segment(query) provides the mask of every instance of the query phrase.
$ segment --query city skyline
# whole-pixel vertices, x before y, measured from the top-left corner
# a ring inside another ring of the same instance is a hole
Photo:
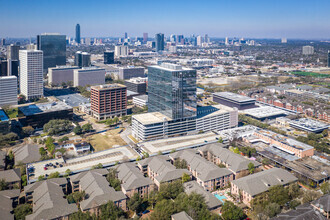
[[[0,37],[32,37],[45,32],[57,32],[71,37],[75,37],[75,26],[78,22],[82,28],[81,37],[123,37],[126,31],[129,37],[142,36],[145,32],[152,36],[156,33],[164,33],[166,37],[171,34],[182,34],[188,37],[192,34],[201,35],[207,34],[211,37],[227,37],[266,38],[279,38],[283,37],[301,39],[330,39],[330,24],[326,21],[330,20],[330,15],[327,10],[330,6],[330,2],[325,0],[318,0],[309,5],[307,0],[301,1],[294,0],[290,1],[279,0],[275,2],[255,0],[251,2],[241,1],[230,2],[224,1],[212,1],[202,4],[196,1],[182,1],[178,3],[171,0],[164,4],[160,2],[147,1],[143,4],[131,1],[122,2],[100,1],[95,4],[87,4],[87,1],[73,1],[67,2],[62,0],[45,2],[36,0],[28,1],[19,0],[14,2],[0,0],[5,9],[0,17],[4,22],[0,33]]]

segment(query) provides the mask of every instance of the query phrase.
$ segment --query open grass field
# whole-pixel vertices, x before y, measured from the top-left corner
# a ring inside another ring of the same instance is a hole
[[[121,138],[119,133],[121,130],[121,128],[117,129],[116,129],[108,131],[104,133],[98,134],[88,137],[87,141],[88,140],[89,141],[96,152],[99,151],[105,150],[111,148],[116,145],[123,146],[121,145],[126,145],[126,142]]]
[[[302,71],[298,72],[290,72],[295,75],[306,76],[318,77],[323,78],[330,78],[330,74],[324,74],[312,72],[305,72]]]

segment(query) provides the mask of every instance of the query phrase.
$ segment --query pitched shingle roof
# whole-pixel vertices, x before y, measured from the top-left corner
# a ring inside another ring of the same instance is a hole
[[[30,187],[30,189],[34,188],[33,193],[33,203],[34,205],[33,210],[33,214],[26,216],[26,220],[35,219],[53,219],[62,217],[67,216],[73,213],[78,211],[76,204],[68,204],[67,200],[64,198],[64,194],[61,187],[57,184],[57,180],[53,181],[54,179],[42,181],[36,185],[33,183],[34,187]],[[58,178],[61,179],[67,180],[64,178]]]
[[[223,203],[214,196],[214,195],[209,192],[204,190],[196,181],[190,181],[183,184],[184,188],[184,191],[188,194],[190,194],[194,192],[203,196],[207,205],[209,209],[215,209],[221,206],[222,204]]]
[[[194,220],[184,211],[174,214],[171,216],[172,220]]]
[[[239,189],[243,190],[252,196],[254,196],[264,192],[268,190],[271,186],[280,185],[285,185],[289,183],[293,182],[297,180],[297,178],[289,172],[283,169],[277,168],[273,168],[271,169],[247,176],[241,178],[236,180],[232,181],[232,184],[235,184]]]
[[[330,212],[330,194],[327,194],[312,202],[311,204],[317,207],[322,209],[326,212]]]
[[[14,216],[12,212],[13,210],[13,203],[12,199],[16,197],[18,198],[20,194],[20,190],[18,189],[14,189],[12,190],[8,190],[0,191],[0,213],[1,219],[12,220],[10,219],[14,220]]]
[[[22,162],[24,164],[39,161],[41,157],[40,153],[39,152],[39,147],[38,145],[28,144],[14,149],[15,163],[16,166],[19,162]]]
[[[18,168],[14,169],[7,170],[1,171],[0,172],[0,180],[3,179],[8,183],[13,182],[17,182],[21,180],[21,176],[20,169]]]
[[[144,177],[144,176],[135,165],[134,163],[125,163],[121,164],[117,167],[118,177],[122,182],[122,187],[126,190],[130,190],[145,186],[151,185],[154,183],[148,178]]]
[[[0,168],[5,168],[5,166],[6,152],[1,150],[0,150]]]
[[[313,208],[309,203],[298,206],[295,210],[292,210],[288,212],[279,214],[278,216],[271,219],[272,220],[325,220],[326,218],[321,213],[314,209]]]
[[[234,172],[237,172],[248,169],[248,164],[251,163],[256,167],[261,165],[258,161],[249,160],[240,155],[233,152],[225,148],[223,148],[223,145],[219,143],[215,143],[213,144],[209,144],[199,149],[203,152],[208,151],[210,152],[217,157],[224,163],[229,165],[228,169]]]

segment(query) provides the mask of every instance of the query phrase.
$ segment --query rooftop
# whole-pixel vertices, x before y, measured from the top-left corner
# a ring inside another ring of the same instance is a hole
[[[273,107],[269,106],[262,106],[260,107],[248,109],[241,111],[243,113],[254,117],[255,118],[259,119],[276,116],[286,115],[287,113],[287,112],[278,108]]]
[[[18,198],[20,195],[20,189],[14,189],[12,190],[6,190],[0,191],[0,214],[2,219],[10,220],[8,219],[14,219],[13,208],[13,200],[14,198]]]
[[[297,207],[293,210],[283,213],[278,214],[277,217],[272,218],[272,220],[297,220],[308,219],[313,220],[311,219],[320,220],[326,220],[326,217],[325,217],[318,211],[313,208],[310,204],[306,203]]]
[[[108,84],[102,85],[92,86],[91,89],[100,90],[108,90],[120,88],[126,88],[126,86],[121,84],[117,84],[118,83],[114,84]]]
[[[15,168],[17,169],[12,169],[0,171],[0,180],[3,179],[6,181],[4,182],[17,182],[21,180],[21,173],[19,168]]]
[[[285,185],[289,183],[294,182],[298,179],[289,172],[283,169],[279,168],[273,168],[268,170],[263,171],[247,176],[232,181],[232,184],[235,184],[239,189],[243,190],[252,196],[255,196],[268,190],[271,186],[280,185]]]
[[[290,126],[294,126],[293,127],[302,129],[307,130],[314,132],[321,131],[326,129],[330,127],[330,125],[329,124],[318,121],[312,119],[306,118],[299,118],[301,119],[293,120],[289,121]]]
[[[218,93],[213,93],[213,95],[219,96],[230,100],[235,101],[240,103],[247,102],[255,101],[255,99],[245,96],[240,95],[235,93],[227,92],[216,92]]]
[[[0,121],[9,121],[9,119],[4,110],[2,109],[0,109]]]
[[[38,161],[40,160],[41,156],[39,152],[39,147],[38,145],[30,144],[26,144],[26,145],[18,147],[13,150],[15,157],[15,164],[17,164],[21,162],[24,163],[24,164],[33,162]]]
[[[195,71],[192,69],[183,67],[180,65],[169,63],[161,63],[161,65],[156,65],[150,66],[150,67],[164,70],[173,72],[178,71]]]
[[[148,95],[139,95],[141,96],[136,96],[132,98],[134,99],[140,99],[146,101],[148,101]]]
[[[171,216],[172,220],[194,220],[184,211],[174,214]]]
[[[26,106],[20,107],[19,108],[20,111],[26,116],[34,115],[37,114],[41,113],[58,111],[70,109],[72,109],[72,107],[63,102],[62,102],[58,101],[60,102],[55,102],[38,104],[34,104]]]

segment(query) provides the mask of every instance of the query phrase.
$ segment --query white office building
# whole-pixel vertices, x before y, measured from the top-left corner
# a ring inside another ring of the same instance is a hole
[[[116,46],[115,47],[115,56],[117,57],[128,56],[128,46],[120,45]]]
[[[70,82],[73,83],[73,73],[75,69],[78,69],[78,67],[70,66],[56,66],[58,67],[49,68],[48,71],[48,84],[51,86],[61,86],[62,84],[63,83],[67,83],[66,84]]]
[[[17,105],[17,77],[15,76],[3,76],[5,77],[0,77],[0,107],[12,105]]]
[[[310,55],[314,54],[314,47],[312,46],[304,46],[303,45],[302,50],[303,55]]]
[[[203,40],[202,36],[197,36],[197,46],[202,46]]]
[[[147,106],[148,102],[148,95],[141,95],[139,96],[134,96],[133,99],[133,104],[139,107],[142,107]]]
[[[73,85],[74,87],[81,86],[83,87],[87,85],[101,85],[105,84],[105,73],[106,75],[105,69],[103,69],[87,67],[87,68],[80,69],[76,69],[74,70]]]
[[[28,99],[35,98],[39,98],[43,96],[43,51],[39,50],[19,50],[20,70],[20,89],[21,93]]]

